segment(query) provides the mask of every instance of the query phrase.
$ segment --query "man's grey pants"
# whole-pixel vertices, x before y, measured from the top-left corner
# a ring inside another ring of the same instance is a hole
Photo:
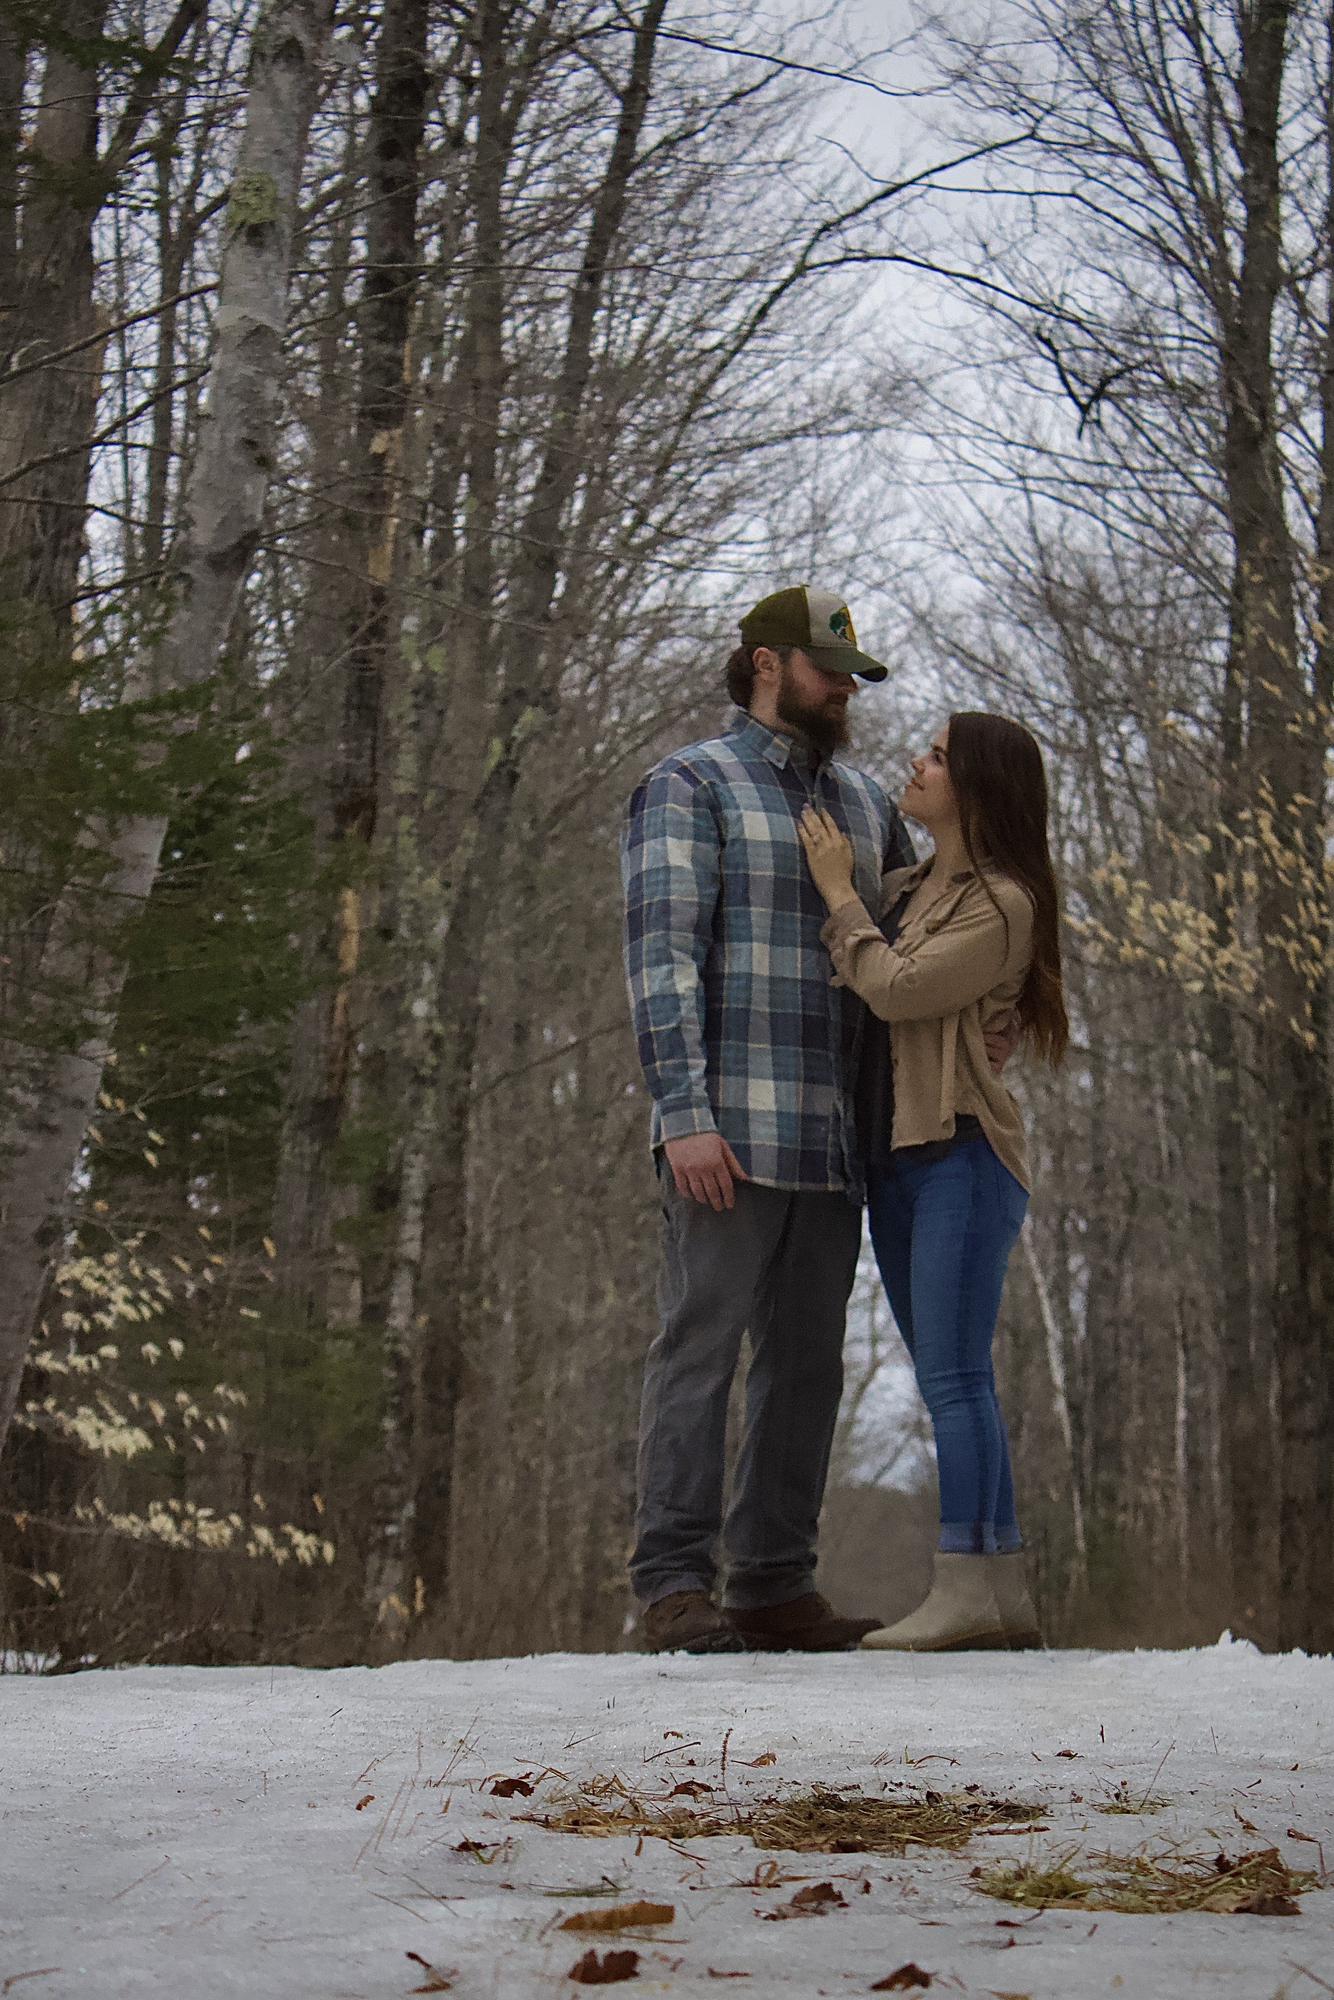
[[[843,1193],[785,1191],[738,1183],[735,1209],[721,1213],[677,1193],[670,1167],[659,1159],[664,1241],[659,1293],[661,1329],[648,1354],[641,1410],[637,1542],[630,1569],[636,1595],[645,1606],[675,1591],[714,1588],[720,1529],[727,1558],[726,1602],[737,1609],[785,1603],[813,1589],[818,1522],[841,1391],[843,1328],[861,1240],[861,1208]],[[751,1346],[742,1444],[724,1527],[722,1515],[726,1420],[730,1389],[747,1327]]]

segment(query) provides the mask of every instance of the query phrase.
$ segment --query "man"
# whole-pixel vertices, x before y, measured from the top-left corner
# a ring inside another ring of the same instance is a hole
[[[699,1651],[850,1649],[877,1620],[839,1617],[813,1588],[817,1527],[841,1390],[844,1320],[860,1245],[862,1188],[852,1103],[865,1014],[860,1000],[831,981],[831,964],[819,936],[826,912],[806,866],[796,827],[807,803],[823,805],[853,842],[858,894],[876,908],[881,874],[916,858],[900,818],[876,783],[835,755],[847,740],[846,710],[861,681],[883,681],[887,669],[860,651],[846,605],[833,593],[800,585],[768,596],[741,620],[741,645],[727,663],[728,691],[740,712],[726,734],[667,756],[638,787],[629,806],[623,849],[627,973],[643,1070],[653,1101],[651,1130],[664,1217],[660,1332],[648,1355],[641,1417],[637,1541],[630,1568],[649,1649]],[[723,1524],[724,1444],[729,1393],[746,1328],[751,1338],[744,1433],[730,1504]],[[728,1560],[725,1609],[713,1597],[720,1528]]]

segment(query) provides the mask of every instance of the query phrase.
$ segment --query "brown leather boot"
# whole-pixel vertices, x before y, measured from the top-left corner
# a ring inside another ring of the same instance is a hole
[[[642,1614],[642,1626],[648,1649],[654,1653],[682,1651],[692,1654],[738,1653],[746,1648],[726,1616],[703,1590],[691,1589],[669,1594],[648,1606]]]
[[[823,1652],[855,1649],[865,1634],[877,1628],[879,1622],[875,1618],[842,1616],[834,1612],[824,1597],[815,1591],[780,1604],[756,1608],[729,1608],[726,1614],[748,1649],[759,1651],[798,1651]]]

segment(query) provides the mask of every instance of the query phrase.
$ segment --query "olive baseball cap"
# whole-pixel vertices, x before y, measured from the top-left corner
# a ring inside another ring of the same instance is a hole
[[[786,588],[761,599],[739,622],[743,644],[801,648],[820,668],[856,675],[870,682],[885,681],[889,669],[860,650],[847,604],[835,593],[802,585]]]

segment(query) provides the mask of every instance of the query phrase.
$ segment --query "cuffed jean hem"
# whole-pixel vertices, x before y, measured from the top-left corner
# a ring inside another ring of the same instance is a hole
[[[996,1527],[989,1524],[959,1523],[942,1523],[937,1552],[957,1554],[1011,1554],[1019,1551],[1023,1545],[1019,1527]]]

